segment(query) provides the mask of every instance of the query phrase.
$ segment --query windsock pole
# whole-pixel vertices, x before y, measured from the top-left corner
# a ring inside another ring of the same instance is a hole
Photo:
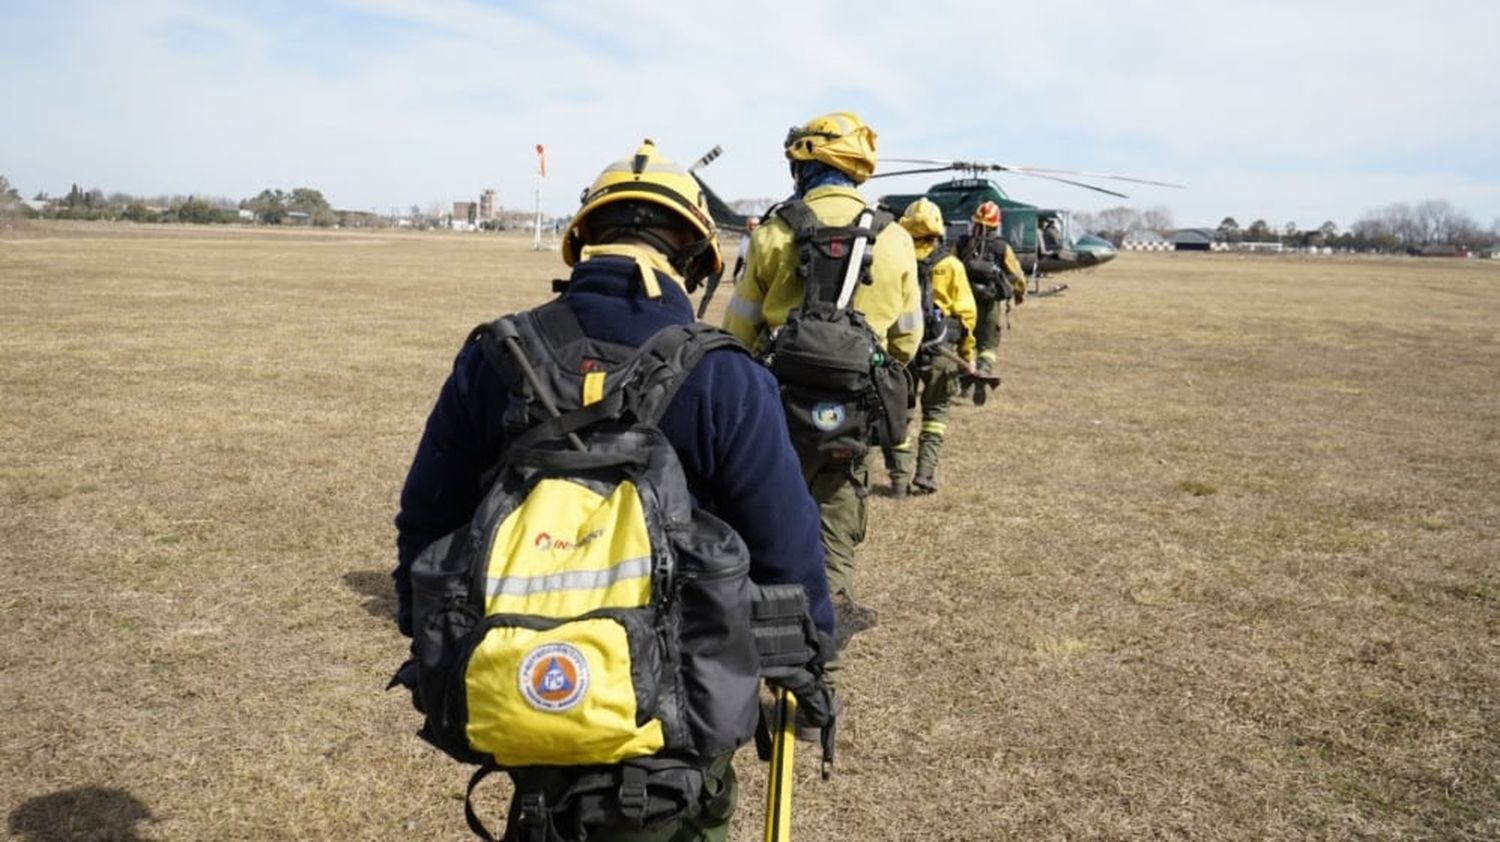
[[[542,181],[546,174],[545,165],[545,152],[543,144],[538,143],[535,147],[538,161],[538,166],[535,193],[534,244],[534,250],[539,251],[543,249],[542,240],[542,217],[540,199]]]

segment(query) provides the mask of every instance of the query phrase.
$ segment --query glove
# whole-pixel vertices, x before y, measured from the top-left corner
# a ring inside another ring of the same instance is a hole
[[[1024,303],[1025,297],[1025,292],[1018,289],[1015,292],[1013,298],[1014,304],[1018,306]]]
[[[824,682],[820,666],[815,670],[804,667],[774,667],[762,669],[762,675],[770,685],[787,690],[797,699],[799,715],[815,725],[821,726],[829,722],[833,715],[833,701],[832,692]]]
[[[386,686],[387,691],[399,686],[405,688],[409,691],[413,707],[420,713],[425,714],[421,701],[418,682],[418,666],[415,657],[406,660],[398,669]]]

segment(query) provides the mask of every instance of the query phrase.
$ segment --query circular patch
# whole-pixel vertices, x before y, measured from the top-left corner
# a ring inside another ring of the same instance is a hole
[[[815,427],[826,432],[837,429],[844,421],[846,414],[844,404],[835,402],[822,402],[815,405],[811,411],[811,420]]]
[[[587,662],[580,650],[567,643],[549,643],[540,646],[528,653],[523,659],[518,672],[518,684],[525,699],[535,709],[547,712],[564,712],[576,706],[582,699],[588,687],[589,676]]]

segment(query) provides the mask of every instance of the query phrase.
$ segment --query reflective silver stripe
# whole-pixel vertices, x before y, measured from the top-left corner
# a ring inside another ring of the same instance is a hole
[[[531,577],[513,576],[500,578],[486,577],[485,591],[487,596],[528,596],[536,594],[570,590],[589,590],[606,588],[620,581],[648,576],[652,569],[650,556],[624,560],[607,569],[594,571],[575,571]]]
[[[748,300],[736,295],[732,297],[727,307],[728,312],[752,324],[759,324],[762,320],[762,313],[763,309],[760,303]]]
[[[923,317],[921,311],[905,312],[897,319],[896,326],[898,330],[904,333],[913,331],[921,327],[923,323]]]

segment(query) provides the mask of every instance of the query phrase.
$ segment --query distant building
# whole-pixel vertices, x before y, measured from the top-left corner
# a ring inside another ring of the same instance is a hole
[[[486,189],[481,192],[478,209],[478,221],[485,222],[497,219],[500,210],[497,191],[493,189]]]
[[[1177,251],[1206,251],[1215,250],[1214,246],[1217,240],[1217,233],[1215,229],[1203,228],[1183,228],[1174,232],[1172,239],[1173,248]]]
[[[1469,257],[1469,250],[1450,244],[1437,243],[1408,249],[1408,254],[1412,256],[1427,257]]]
[[[1127,233],[1120,243],[1121,250],[1130,251],[1172,251],[1172,243],[1155,230],[1145,229],[1135,229]]]

